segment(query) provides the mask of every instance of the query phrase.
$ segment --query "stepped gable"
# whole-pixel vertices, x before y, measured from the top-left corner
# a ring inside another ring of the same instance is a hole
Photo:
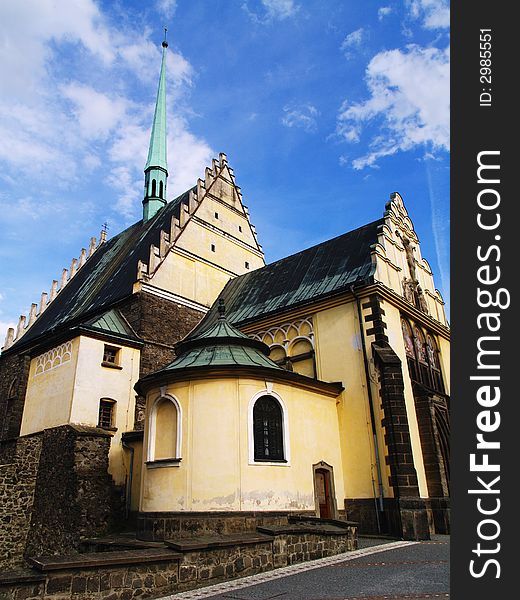
[[[377,240],[378,231],[384,223],[384,219],[380,219],[359,228],[229,281],[221,294],[226,304],[228,319],[235,324],[245,324],[261,316],[266,316],[346,291],[353,285],[370,282],[374,272],[374,266],[372,258],[373,247]],[[190,336],[196,336],[214,325],[218,318],[218,307],[215,303],[200,324],[195,328]]]
[[[69,282],[59,292],[55,298],[22,337],[13,344],[9,351],[20,348],[21,344],[37,343],[42,336],[57,333],[63,328],[81,324],[104,309],[132,294],[133,286],[137,278],[136,271],[139,260],[148,265],[150,254],[150,247],[158,241],[160,230],[170,231],[172,217],[179,211],[181,203],[187,203],[191,190],[189,190],[170,202],[150,220],[145,223],[141,220],[107,241],[92,254]]]

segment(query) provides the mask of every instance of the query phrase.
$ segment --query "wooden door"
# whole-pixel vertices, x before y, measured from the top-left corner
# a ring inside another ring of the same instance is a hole
[[[331,498],[330,487],[330,472],[323,469],[318,469],[316,472],[316,490],[319,507],[319,517],[328,519],[332,518]]]

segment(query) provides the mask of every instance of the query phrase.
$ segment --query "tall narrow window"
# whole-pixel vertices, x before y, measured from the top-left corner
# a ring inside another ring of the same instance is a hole
[[[154,178],[152,181],[152,191],[151,195],[152,197],[156,197],[156,181]]]
[[[254,461],[267,461],[272,462],[285,460],[283,442],[283,415],[281,407],[277,400],[271,396],[266,395],[259,398],[256,402],[253,409]]]
[[[156,412],[156,433],[154,458],[157,460],[176,457],[176,443],[177,421],[177,411],[175,405],[170,401],[166,399],[159,402]]]
[[[426,342],[424,334],[418,327],[414,327],[414,339],[419,366],[420,379],[426,386],[431,387],[430,372],[428,362],[428,358],[426,346]]]
[[[438,391],[444,392],[444,388],[443,384],[441,371],[440,366],[437,346],[435,341],[431,335],[427,335],[426,341],[426,345],[427,353],[431,372],[432,388]]]
[[[148,445],[148,462],[149,466],[154,466],[154,463],[160,463],[156,466],[178,466],[180,462],[181,442],[181,408],[176,399],[168,395],[163,397],[158,398],[153,405],[150,415]]]
[[[401,324],[405,347],[405,351],[406,355],[410,378],[413,380],[418,381],[419,379],[419,375],[412,332],[410,324],[406,320],[402,319]]]
[[[163,181],[160,181],[159,186],[159,196],[162,200],[163,196]]]
[[[102,398],[99,404],[98,427],[106,429],[114,429],[114,424],[115,410],[116,402],[109,398]]]

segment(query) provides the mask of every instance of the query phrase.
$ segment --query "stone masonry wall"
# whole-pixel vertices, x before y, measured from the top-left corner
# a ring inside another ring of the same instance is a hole
[[[316,534],[279,534],[260,542],[243,544],[238,543],[223,547],[192,550],[180,554],[172,552],[172,560],[134,564],[104,565],[102,558],[107,553],[100,553],[98,566],[81,567],[81,554],[77,558],[77,566],[54,567],[38,575],[36,571],[24,581],[21,577],[14,581],[0,577],[0,600],[34,600],[42,598],[60,600],[129,600],[135,598],[157,597],[216,583],[232,578],[247,576],[271,570],[275,568],[349,551],[356,549],[356,538],[354,528],[340,535],[327,536]]]
[[[27,555],[49,554],[54,555],[70,551],[77,548],[82,536],[94,536],[106,532],[110,525],[113,502],[113,482],[108,473],[108,456],[110,437],[106,432],[93,428],[73,426],[63,426],[43,431],[43,445],[40,462],[31,525],[31,532],[26,551]]]
[[[23,354],[11,354],[13,355],[0,356],[0,460],[2,460],[2,441],[17,437],[19,435],[23,411],[29,371],[30,361],[30,357]]]
[[[142,377],[163,367],[175,358],[174,345],[183,338],[197,325],[204,315],[202,312],[153,295],[145,292],[136,293],[126,304],[120,305],[119,309],[139,336],[144,340],[145,344],[141,351],[140,376]]]
[[[9,463],[0,466],[0,567],[6,570],[24,566],[26,556],[48,554],[68,553],[77,549],[82,535],[90,537],[104,533],[110,527],[114,503],[114,486],[107,470],[110,438],[106,432],[97,429],[67,425],[46,430],[37,434],[22,437],[17,440],[14,455]]]
[[[29,532],[37,478],[38,468],[42,446],[42,436],[35,435],[25,437],[18,440],[12,460],[9,464],[0,464],[0,570],[16,569],[24,564],[23,558]]]

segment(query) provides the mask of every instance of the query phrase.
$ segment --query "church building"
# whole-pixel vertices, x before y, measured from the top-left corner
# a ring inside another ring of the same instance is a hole
[[[315,517],[327,522],[356,521],[360,533],[386,534],[406,539],[428,539],[431,533],[449,533],[449,329],[441,297],[402,197],[394,191],[368,224],[268,265],[228,158],[222,152],[188,191],[167,202],[166,95],[165,73],[167,45],[165,41],[148,156],[144,172],[143,214],[141,220],[108,240],[105,231],[76,257],[62,275],[7,335],[0,359],[0,523],[1,566],[12,567],[31,554],[65,552],[84,538],[100,535],[131,521],[140,540],[161,540],[196,532],[251,530],[258,526],[287,522],[288,517]]]

